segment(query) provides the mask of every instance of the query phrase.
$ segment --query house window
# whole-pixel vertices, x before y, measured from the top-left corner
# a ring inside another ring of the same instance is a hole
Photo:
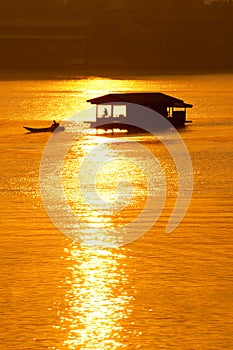
[[[122,117],[126,117],[126,106],[124,105],[114,105],[113,112],[113,117],[116,118]]]
[[[111,117],[111,105],[99,105],[98,108],[98,113],[97,117],[100,118],[107,118]]]
[[[98,105],[97,108],[97,117],[100,118],[108,118],[112,117],[115,118],[126,117],[126,105]]]

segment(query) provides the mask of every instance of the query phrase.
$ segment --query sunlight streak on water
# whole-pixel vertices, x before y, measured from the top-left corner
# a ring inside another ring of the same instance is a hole
[[[61,324],[58,328],[64,326],[68,329],[68,333],[63,345],[72,350],[79,349],[84,349],[113,350],[125,347],[124,340],[124,329],[122,322],[127,319],[131,312],[131,308],[130,304],[133,297],[128,295],[124,288],[128,283],[128,278],[122,265],[121,260],[126,257],[120,253],[114,253],[108,250],[80,249],[74,245],[69,252],[69,261],[71,273],[71,278],[65,282],[68,286],[68,290],[65,298],[67,306],[65,313],[59,316]]]
[[[115,202],[118,198],[117,187],[120,182],[121,186],[127,185],[121,193],[123,197],[118,199],[123,202],[123,206],[118,208],[118,210],[123,209],[128,206],[132,209],[134,204],[136,207],[139,203],[143,204],[147,195],[147,181],[141,168],[134,162],[133,158],[125,158],[126,152],[123,153],[118,147],[119,141],[109,142],[109,140],[101,138],[82,139],[81,141],[75,144],[67,155],[63,171],[63,182],[66,194],[71,204],[76,210],[76,215],[80,214],[80,204],[85,205],[85,210],[81,210],[84,215],[89,206],[92,202],[94,212],[98,207],[106,214],[114,216],[114,208],[117,209]],[[95,184],[98,197],[94,197],[93,189],[88,182],[92,169],[87,167],[84,176],[86,180],[84,198],[86,198],[86,202],[80,198],[82,194],[79,187],[80,185],[78,175],[84,159],[88,154],[92,150],[91,158],[88,166],[92,167],[101,168],[96,173]],[[98,145],[102,144],[107,140],[108,142],[100,149],[97,148]],[[133,194],[127,187],[131,185],[133,188]],[[91,207],[88,208],[90,213]],[[93,197],[96,199],[94,202]]]
[[[61,213],[62,219],[69,230],[68,237],[74,236],[77,241],[90,245],[103,244],[112,246],[125,244],[148,231],[143,229],[145,224],[154,223],[163,203],[163,199],[166,194],[164,186],[164,177],[156,163],[151,163],[151,158],[146,157],[148,151],[146,147],[138,148],[138,143],[124,140],[111,140],[104,143],[102,137],[98,142],[97,138],[85,137],[77,141],[66,156],[63,172],[62,184],[66,197],[66,201],[73,213],[75,221],[69,222],[69,217]],[[138,230],[134,228],[131,234],[132,226],[137,220]],[[152,210],[147,204],[153,202]],[[149,156],[155,158],[151,152]],[[144,219],[139,216],[140,212]],[[56,211],[56,201],[54,209]]]

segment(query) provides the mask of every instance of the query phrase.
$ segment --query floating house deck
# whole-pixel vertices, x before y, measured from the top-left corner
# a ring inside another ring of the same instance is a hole
[[[167,120],[174,126],[178,128],[180,127],[184,127],[186,123],[190,123],[191,121],[186,120],[186,108],[192,108],[191,104],[186,103],[182,100],[162,93],[120,93],[118,94],[110,94],[91,99],[86,101],[96,105],[96,121],[90,123],[91,128],[107,130],[113,130],[115,129],[126,130],[130,133],[141,132],[147,130],[147,128],[143,129],[143,122],[148,121],[148,113],[142,113],[142,107],[140,110],[140,116],[133,107],[138,106],[148,107],[151,110],[155,111]],[[140,118],[140,123],[135,119]],[[153,116],[153,113],[149,114]]]

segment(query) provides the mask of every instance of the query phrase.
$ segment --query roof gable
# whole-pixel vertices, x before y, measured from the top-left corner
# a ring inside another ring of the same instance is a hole
[[[91,99],[87,100],[87,102],[89,102],[93,104],[101,104],[118,102],[133,103],[145,106],[154,106],[179,107],[185,107],[190,108],[193,106],[189,104],[186,104],[183,100],[158,92],[154,93],[128,93],[110,94]]]

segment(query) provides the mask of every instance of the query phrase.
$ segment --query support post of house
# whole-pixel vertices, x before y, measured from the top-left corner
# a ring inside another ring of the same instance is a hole
[[[98,105],[96,103],[96,120],[98,117]]]

